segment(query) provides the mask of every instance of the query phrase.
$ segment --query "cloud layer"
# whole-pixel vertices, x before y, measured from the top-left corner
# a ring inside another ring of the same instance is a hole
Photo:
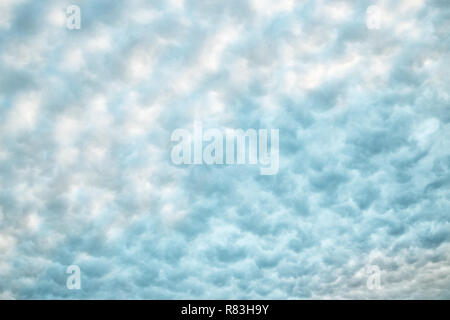
[[[325,299],[329,298],[450,299],[450,83],[447,75],[450,68],[450,4],[442,0],[343,1],[257,0],[201,1],[86,0],[60,1],[2,0],[0,12],[0,298],[9,299],[178,299],[244,298],[249,299]],[[280,169],[276,176],[261,176],[256,166],[176,166],[170,161],[171,133],[178,128],[190,128],[195,120],[210,128],[276,128],[280,130]],[[73,3],[81,8],[81,30],[67,30],[65,9]],[[78,265],[82,273],[82,291],[66,289],[67,266]],[[366,268],[375,265],[381,270],[381,290],[368,290]],[[373,4],[380,9],[380,29],[368,29],[366,9]]]

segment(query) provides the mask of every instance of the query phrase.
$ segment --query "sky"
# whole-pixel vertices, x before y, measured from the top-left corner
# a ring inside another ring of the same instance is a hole
[[[450,299],[450,37],[450,2],[446,0],[311,1],[293,0],[156,0],[152,1],[134,0],[2,0],[0,4],[0,299]],[[190,130],[195,121],[214,129],[279,129],[279,171],[272,175],[261,175],[257,165],[178,165],[171,162],[172,133],[181,127]],[[79,290],[67,288],[68,266],[79,266],[81,283]],[[80,7],[80,29],[67,27],[71,4]],[[373,270],[377,271],[378,286],[369,286]]]

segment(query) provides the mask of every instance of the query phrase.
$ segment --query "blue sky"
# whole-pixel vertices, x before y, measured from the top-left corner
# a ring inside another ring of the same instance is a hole
[[[0,6],[0,299],[331,299],[450,299],[450,83],[447,76],[450,69],[450,2],[443,0],[361,1],[241,0],[215,1],[185,0],[126,1],[96,0],[50,1],[2,0]],[[176,128],[190,128],[195,120],[210,128],[279,129],[280,166],[277,175],[261,176],[256,166],[176,166],[170,161],[171,135]],[[66,289],[66,268],[77,264],[81,269],[82,290]],[[77,4],[81,10],[81,30],[66,29],[66,7]],[[381,289],[369,290],[367,283],[369,266],[379,267]],[[367,8],[373,4],[378,8],[379,26],[369,28]]]

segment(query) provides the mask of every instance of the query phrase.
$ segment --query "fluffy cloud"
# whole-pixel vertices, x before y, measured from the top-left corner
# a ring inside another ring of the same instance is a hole
[[[209,298],[291,299],[312,298],[450,298],[450,85],[447,74],[450,67],[449,3],[437,0],[371,1],[206,1],[186,0],[158,1],[74,1],[81,9],[81,30],[66,29],[66,9],[73,2],[12,0],[0,4],[0,299]],[[277,175],[262,177],[254,166],[176,166],[170,162],[171,134],[176,128],[190,128],[195,120],[210,128],[280,128],[280,169]],[[67,266],[79,265],[82,273],[82,291],[66,289]],[[381,270],[381,290],[367,289],[367,268],[376,265]],[[375,4],[380,12],[380,29],[369,29],[366,24],[366,9]]]

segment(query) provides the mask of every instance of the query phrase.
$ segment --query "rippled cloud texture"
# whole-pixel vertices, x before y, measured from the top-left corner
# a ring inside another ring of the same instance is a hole
[[[445,0],[362,1],[220,0],[123,1],[101,0],[44,1],[2,0],[0,6],[0,299],[208,298],[308,299],[315,298],[425,298],[450,299],[450,2]],[[280,137],[280,167],[277,175],[261,176],[256,166],[176,166],[170,161],[171,133],[177,128],[190,128],[195,120],[210,128],[278,128]],[[82,290],[66,289],[67,266],[76,264],[81,268]],[[73,4],[81,8],[81,30],[66,29],[66,8]],[[381,270],[381,289],[368,290],[366,268],[375,265]],[[368,29],[366,11],[373,4],[380,9],[380,29]]]

